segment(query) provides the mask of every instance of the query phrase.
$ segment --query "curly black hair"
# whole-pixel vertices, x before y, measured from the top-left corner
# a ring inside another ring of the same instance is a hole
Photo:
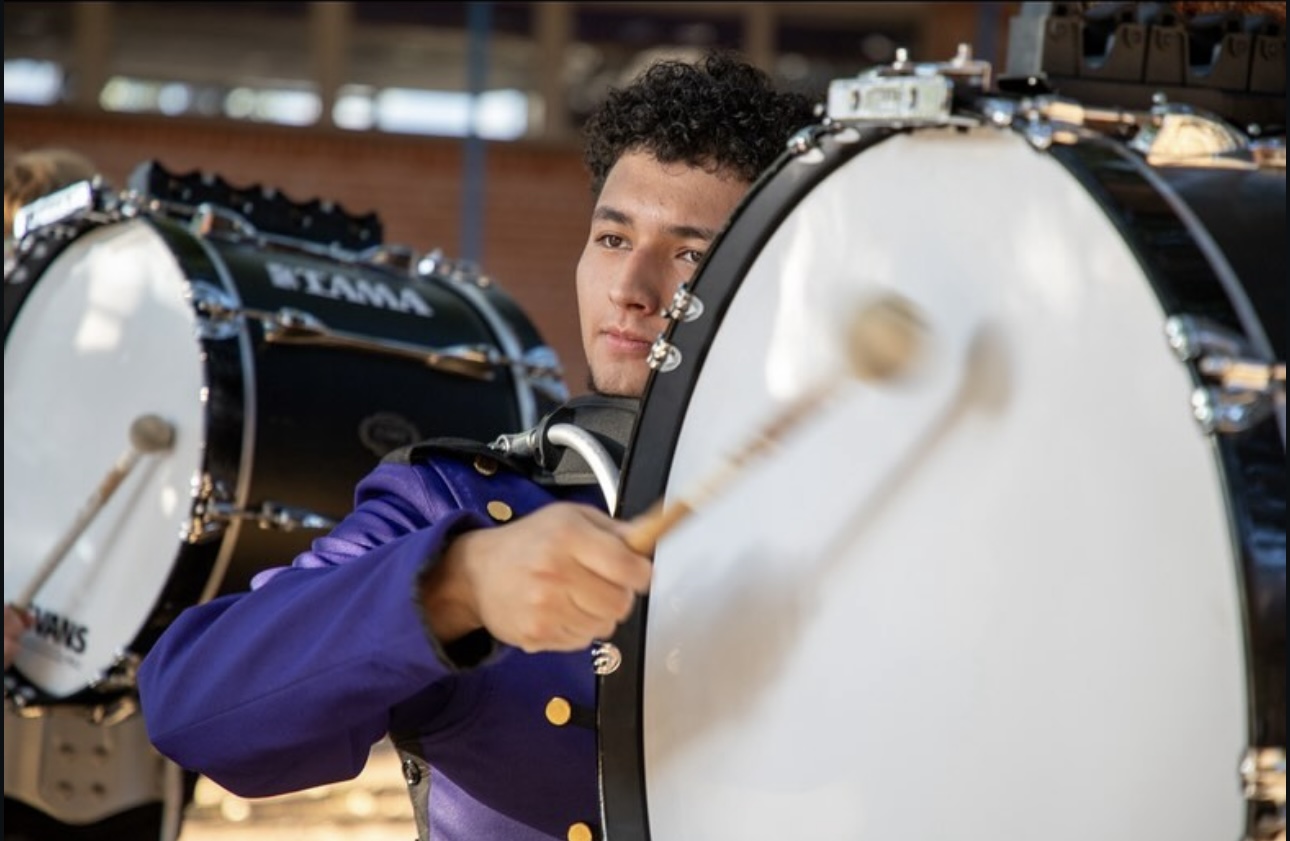
[[[614,89],[584,124],[584,161],[590,173],[592,194],[599,195],[609,171],[625,152],[645,150],[664,163],[681,162],[714,170],[729,169],[751,184],[778,158],[793,132],[816,121],[814,100],[802,94],[776,90],[769,76],[729,51],[711,51],[696,63],[673,59],[656,62],[624,88]]]

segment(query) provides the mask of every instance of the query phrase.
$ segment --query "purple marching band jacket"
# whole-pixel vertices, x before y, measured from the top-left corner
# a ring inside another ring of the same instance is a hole
[[[467,441],[421,443],[389,455],[357,486],[354,511],[289,565],[259,572],[248,592],[227,595],[184,610],[143,660],[137,679],[149,737],[164,755],[243,797],[268,796],[353,778],[362,771],[373,744],[388,735],[400,750],[421,838],[513,841],[600,836],[595,721],[595,683],[590,651],[528,654],[495,641],[482,630],[444,647],[430,636],[416,586],[454,534],[518,518],[558,498],[604,507],[604,498],[585,463],[572,451],[539,446],[533,460],[512,459]],[[638,403],[622,398],[577,398],[545,419],[539,431],[557,417],[591,430],[620,463]]]

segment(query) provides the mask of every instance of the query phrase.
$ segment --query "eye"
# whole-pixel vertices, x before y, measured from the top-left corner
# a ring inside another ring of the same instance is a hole
[[[680,259],[692,265],[698,265],[703,259],[706,252],[695,249],[687,249],[680,254]]]
[[[596,242],[606,248],[615,250],[625,247],[626,243],[625,238],[620,235],[612,233],[605,233],[596,237]]]

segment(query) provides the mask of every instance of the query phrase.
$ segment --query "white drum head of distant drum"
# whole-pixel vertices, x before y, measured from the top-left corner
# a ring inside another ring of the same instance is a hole
[[[32,683],[53,696],[67,696],[92,684],[141,630],[171,573],[191,511],[194,483],[202,459],[204,378],[194,312],[185,297],[186,280],[166,244],[145,221],[136,221],[91,231],[70,245],[40,276],[7,334],[4,358],[4,542],[6,602],[20,594],[128,446],[131,423],[142,414],[158,414],[176,427],[172,450],[143,457],[74,545],[31,603],[41,618],[41,633],[29,632],[15,664]]]

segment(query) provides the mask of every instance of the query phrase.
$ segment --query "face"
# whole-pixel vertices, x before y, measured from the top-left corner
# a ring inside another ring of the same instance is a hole
[[[751,184],[727,174],[709,172],[682,164],[663,164],[647,153],[635,152],[624,155],[610,170],[592,215],[589,237],[577,267],[577,291],[582,339],[594,391],[610,395],[641,396],[648,378],[647,352],[668,321],[659,313],[669,303],[677,287],[688,279]]]

